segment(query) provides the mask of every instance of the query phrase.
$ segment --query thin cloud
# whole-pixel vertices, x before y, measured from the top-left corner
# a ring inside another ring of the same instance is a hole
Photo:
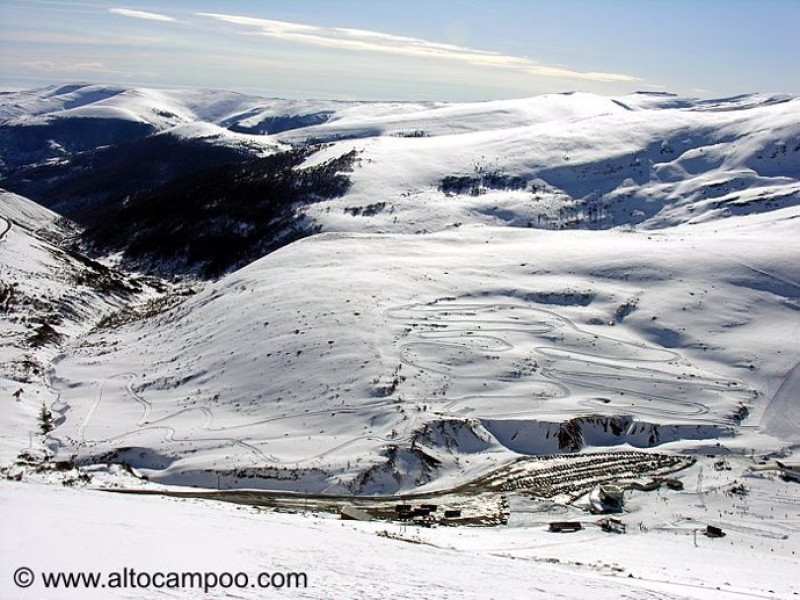
[[[142,11],[123,8],[113,8],[109,10],[111,13],[127,17],[152,21],[169,22],[175,22],[177,19],[162,14]]]
[[[0,32],[0,42],[21,42],[43,44],[65,44],[82,46],[86,45],[91,46],[101,45],[122,46],[134,45],[143,46],[151,46],[165,42],[166,38],[158,37],[134,36],[114,37],[97,32],[94,37],[35,31],[27,32]]]
[[[523,70],[533,75],[548,77],[595,81],[598,82],[626,82],[639,80],[639,78],[623,74],[596,72],[580,72],[559,67],[554,67],[538,65]]]
[[[5,32],[0,32],[0,41],[7,42],[20,42],[44,44],[61,44],[80,45],[96,43],[96,42],[84,36],[73,35],[34,31],[26,32],[19,32],[7,31]]]
[[[450,44],[432,42],[412,37],[401,36],[366,30],[347,28],[328,28],[311,25],[214,13],[199,13],[197,15],[253,29],[253,34],[283,41],[334,49],[391,54],[417,58],[450,60],[482,67],[491,67],[511,69],[541,77],[583,80],[599,82],[625,82],[638,81],[638,77],[626,74],[578,71],[564,67],[542,65],[528,58],[511,56],[499,53],[472,49]]]
[[[37,61],[30,61],[22,63],[22,65],[41,72],[80,72],[110,74],[125,74],[125,72],[109,68],[102,63],[98,62],[60,63],[48,60],[41,60]]]

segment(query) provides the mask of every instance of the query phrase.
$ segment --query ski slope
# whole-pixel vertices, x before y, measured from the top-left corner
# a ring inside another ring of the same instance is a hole
[[[782,447],[773,437],[738,425],[755,423],[797,357],[796,306],[800,279],[795,209],[787,209],[766,225],[749,217],[730,222],[731,227],[687,226],[657,233],[614,231],[545,231],[476,227],[429,235],[326,234],[295,243],[211,285],[167,313],[111,331],[97,331],[55,365],[56,385],[67,420],[51,435],[61,454],[93,461],[114,452],[155,481],[212,486],[222,470],[222,485],[337,493],[395,493],[446,477],[452,484],[522,455],[561,452],[557,433],[565,421],[584,417],[581,447],[689,448],[697,452],[721,442],[741,452]],[[421,449],[442,464],[422,480],[419,456],[397,464],[386,460],[386,446]],[[425,427],[456,424],[453,439],[421,439]],[[392,473],[373,485],[360,484],[359,475],[376,466]],[[765,226],[773,243],[764,245]],[[483,452],[470,450],[477,439]]]

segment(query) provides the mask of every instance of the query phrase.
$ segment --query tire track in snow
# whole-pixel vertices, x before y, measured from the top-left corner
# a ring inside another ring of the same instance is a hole
[[[78,429],[78,436],[80,441],[85,444],[89,442],[96,443],[108,443],[112,444],[149,430],[166,430],[163,441],[168,442],[193,442],[198,441],[227,443],[247,450],[266,462],[271,462],[265,453],[257,447],[240,439],[223,437],[219,438],[203,438],[199,440],[195,438],[182,438],[176,437],[177,430],[171,426],[157,424],[186,413],[197,410],[201,411],[206,419],[201,428],[206,431],[216,431],[211,428],[214,417],[213,412],[206,407],[188,408],[150,422],[146,421],[152,411],[152,404],[136,393],[133,388],[136,377],[133,373],[123,373],[109,378],[109,380],[125,377],[129,379],[125,387],[126,394],[133,400],[144,407],[142,416],[136,424],[137,429],[108,438],[87,441],[85,432],[102,401],[105,381],[97,382],[97,389],[93,403]],[[225,427],[218,430],[224,431]]]
[[[697,421],[709,421],[697,417],[711,412],[706,404],[676,397],[672,395],[605,384],[604,380],[622,379],[655,386],[676,386],[687,394],[694,390],[710,392],[745,393],[739,382],[733,382],[735,389],[716,378],[703,376],[686,378],[659,368],[645,367],[643,363],[653,364],[674,363],[683,359],[681,354],[673,350],[587,331],[577,325],[570,319],[552,310],[501,302],[459,302],[451,300],[433,304],[406,304],[388,309],[385,314],[391,319],[401,320],[409,327],[426,327],[431,329],[407,331],[415,340],[405,342],[398,348],[401,362],[418,370],[460,380],[487,379],[488,374],[454,373],[454,369],[465,369],[469,364],[453,364],[453,360],[461,356],[468,360],[476,349],[484,353],[497,354],[516,348],[507,339],[491,334],[501,333],[542,335],[567,330],[579,335],[572,343],[579,343],[583,339],[619,352],[604,353],[549,345],[534,345],[530,350],[554,363],[540,371],[540,380],[558,388],[561,393],[547,397],[563,399],[573,395],[570,385],[628,394],[644,401],[627,405],[585,401],[579,403],[590,411],[612,407],[661,417],[668,416]],[[490,398],[477,394],[450,399],[441,407],[447,411],[454,411],[465,402]],[[499,398],[538,400],[526,384],[524,393],[516,396],[513,391],[495,396]],[[539,407],[533,406],[529,411],[509,411],[505,416],[530,414]],[[571,370],[565,366],[576,363],[585,366],[583,370]],[[517,311],[527,313],[529,318],[508,314]],[[647,406],[646,402],[654,401],[663,406]],[[508,381],[508,378],[491,376],[493,380]],[[609,369],[611,373],[593,372],[593,368],[598,370]],[[526,377],[527,384],[535,382]],[[559,369],[558,363],[567,363]],[[497,318],[484,318],[494,314]]]
[[[85,432],[86,428],[90,422],[100,403],[102,398],[103,385],[102,382],[96,382],[97,387],[94,400],[77,431],[78,438],[82,443],[86,443]]]

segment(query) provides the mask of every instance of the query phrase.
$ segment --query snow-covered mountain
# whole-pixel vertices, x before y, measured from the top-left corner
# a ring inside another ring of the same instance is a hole
[[[468,477],[520,454],[550,454],[585,447],[694,448],[698,453],[722,440],[728,448],[782,447],[782,443],[743,433],[739,425],[755,425],[784,377],[797,360],[800,239],[796,236],[796,208],[766,222],[744,217],[719,232],[718,225],[686,226],[656,233],[617,231],[554,232],[471,227],[429,235],[325,234],[289,246],[209,286],[178,307],[151,320],[95,334],[56,366],[62,403],[70,407],[68,421],[52,438],[68,452],[96,461],[121,447],[153,449],[143,459],[126,452],[125,459],[154,479],[180,483],[216,481],[218,470],[227,473],[226,485],[298,487],[301,483],[280,481],[285,467],[306,474],[301,487],[317,491],[394,492],[452,476]],[[386,450],[395,447],[408,454],[400,461]],[[764,244],[763,227],[768,227],[771,244]],[[575,440],[562,439],[572,425]]]
[[[151,318],[130,318],[131,305],[57,359],[54,381],[65,423],[50,436],[54,450],[86,461],[121,460],[162,481],[195,483],[225,473],[233,486],[244,472],[259,486],[325,491],[392,492],[466,479],[521,454],[543,454],[610,446],[703,448],[722,437],[734,445],[768,447],[769,434],[781,431],[775,450],[788,441],[785,428],[765,426],[762,437],[747,437],[799,356],[792,326],[800,293],[796,223],[800,193],[800,100],[787,96],[754,95],[717,101],[694,101],[663,94],[639,94],[618,98],[571,94],[462,105],[440,104],[287,102],[220,92],[139,90],[77,85],[5,95],[0,107],[7,130],[58,127],[75,119],[111,119],[148,125],[149,134],[5,172],[9,183],[53,195],[60,186],[84,197],[106,190],[83,208],[49,199],[65,213],[79,215],[87,228],[76,235],[96,253],[111,252],[125,264],[162,273],[225,276]],[[198,139],[211,152],[237,148],[211,168],[199,159]],[[159,178],[147,177],[148,165],[158,166]],[[121,179],[134,168],[143,176]]]
[[[120,199],[142,189],[157,187],[188,173],[202,182],[203,170],[311,143],[331,143],[315,160],[320,161],[356,150],[361,160],[349,193],[336,202],[319,204],[311,210],[316,221],[329,231],[434,231],[472,222],[541,228],[605,228],[633,225],[652,229],[797,205],[800,167],[799,99],[786,95],[752,95],[715,101],[696,101],[663,94],[640,93],[613,99],[581,93],[541,96],[523,100],[462,104],[304,102],[265,99],[224,92],[135,89],[75,85],[0,96],[1,177],[3,186],[74,217],[87,198]],[[113,132],[133,124],[143,129],[113,138]],[[75,121],[89,133],[85,138],[74,130]],[[139,190],[131,190],[131,181],[141,181]],[[103,202],[91,209],[103,212]]]
[[[267,143],[263,135],[324,122],[340,111],[358,103],[302,101],[290,101],[255,97],[231,92],[206,90],[127,88],[103,85],[71,84],[25,91],[0,93],[0,169],[5,171],[48,161],[70,158],[74,153],[88,151],[104,146],[136,141],[155,134],[168,132],[193,138],[215,136],[225,145],[260,146]],[[258,134],[257,139],[247,134]]]
[[[581,597],[587,588],[597,597],[729,598],[796,596],[798,497],[796,484],[778,479],[800,445],[800,110],[800,99],[784,95],[751,95],[709,102],[644,92],[614,99],[579,93],[471,104],[285,101],[216,91],[135,89],[77,84],[0,95],[0,185],[12,191],[0,193],[0,393],[8,407],[0,414],[0,474],[7,479],[199,497],[325,513],[352,502],[381,520],[393,515],[394,502],[431,502],[463,512],[463,523],[509,525],[489,532],[444,528],[414,534],[390,522],[343,529],[324,519],[260,513],[243,515],[198,501],[128,498],[2,482],[0,502],[19,515],[0,557],[10,572],[54,534],[60,557],[78,532],[90,540],[124,535],[127,514],[170,542],[163,550],[192,558],[216,536],[182,536],[200,523],[248,539],[283,540],[285,559],[299,562],[318,541],[346,549],[338,558],[319,562],[316,586],[298,597],[352,597],[354,581],[376,579],[379,565],[413,565],[431,597]],[[624,489],[629,536],[609,537],[587,516],[599,483]],[[547,521],[577,519],[586,528],[568,543],[540,537]],[[361,594],[369,598],[412,594],[396,577]],[[243,569],[263,568],[264,552],[230,547]],[[460,582],[467,569],[504,580],[440,584],[441,566]],[[116,554],[104,551],[71,568],[113,568]],[[728,540],[699,540],[696,534],[708,524],[726,529]],[[62,505],[76,518],[58,528],[48,520]],[[127,540],[142,549],[153,542],[150,532]],[[48,554],[41,568],[61,569]],[[747,547],[751,561],[736,562]]]

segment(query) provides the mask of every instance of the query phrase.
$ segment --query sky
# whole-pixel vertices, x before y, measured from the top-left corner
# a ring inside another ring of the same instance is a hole
[[[755,92],[800,92],[800,0],[227,0],[133,0],[132,4],[99,0],[0,0],[0,87],[11,90],[71,81],[143,86],[229,89],[286,98],[473,101],[525,97],[543,93],[584,91],[612,96],[644,90],[669,92],[691,97],[722,97]]]

